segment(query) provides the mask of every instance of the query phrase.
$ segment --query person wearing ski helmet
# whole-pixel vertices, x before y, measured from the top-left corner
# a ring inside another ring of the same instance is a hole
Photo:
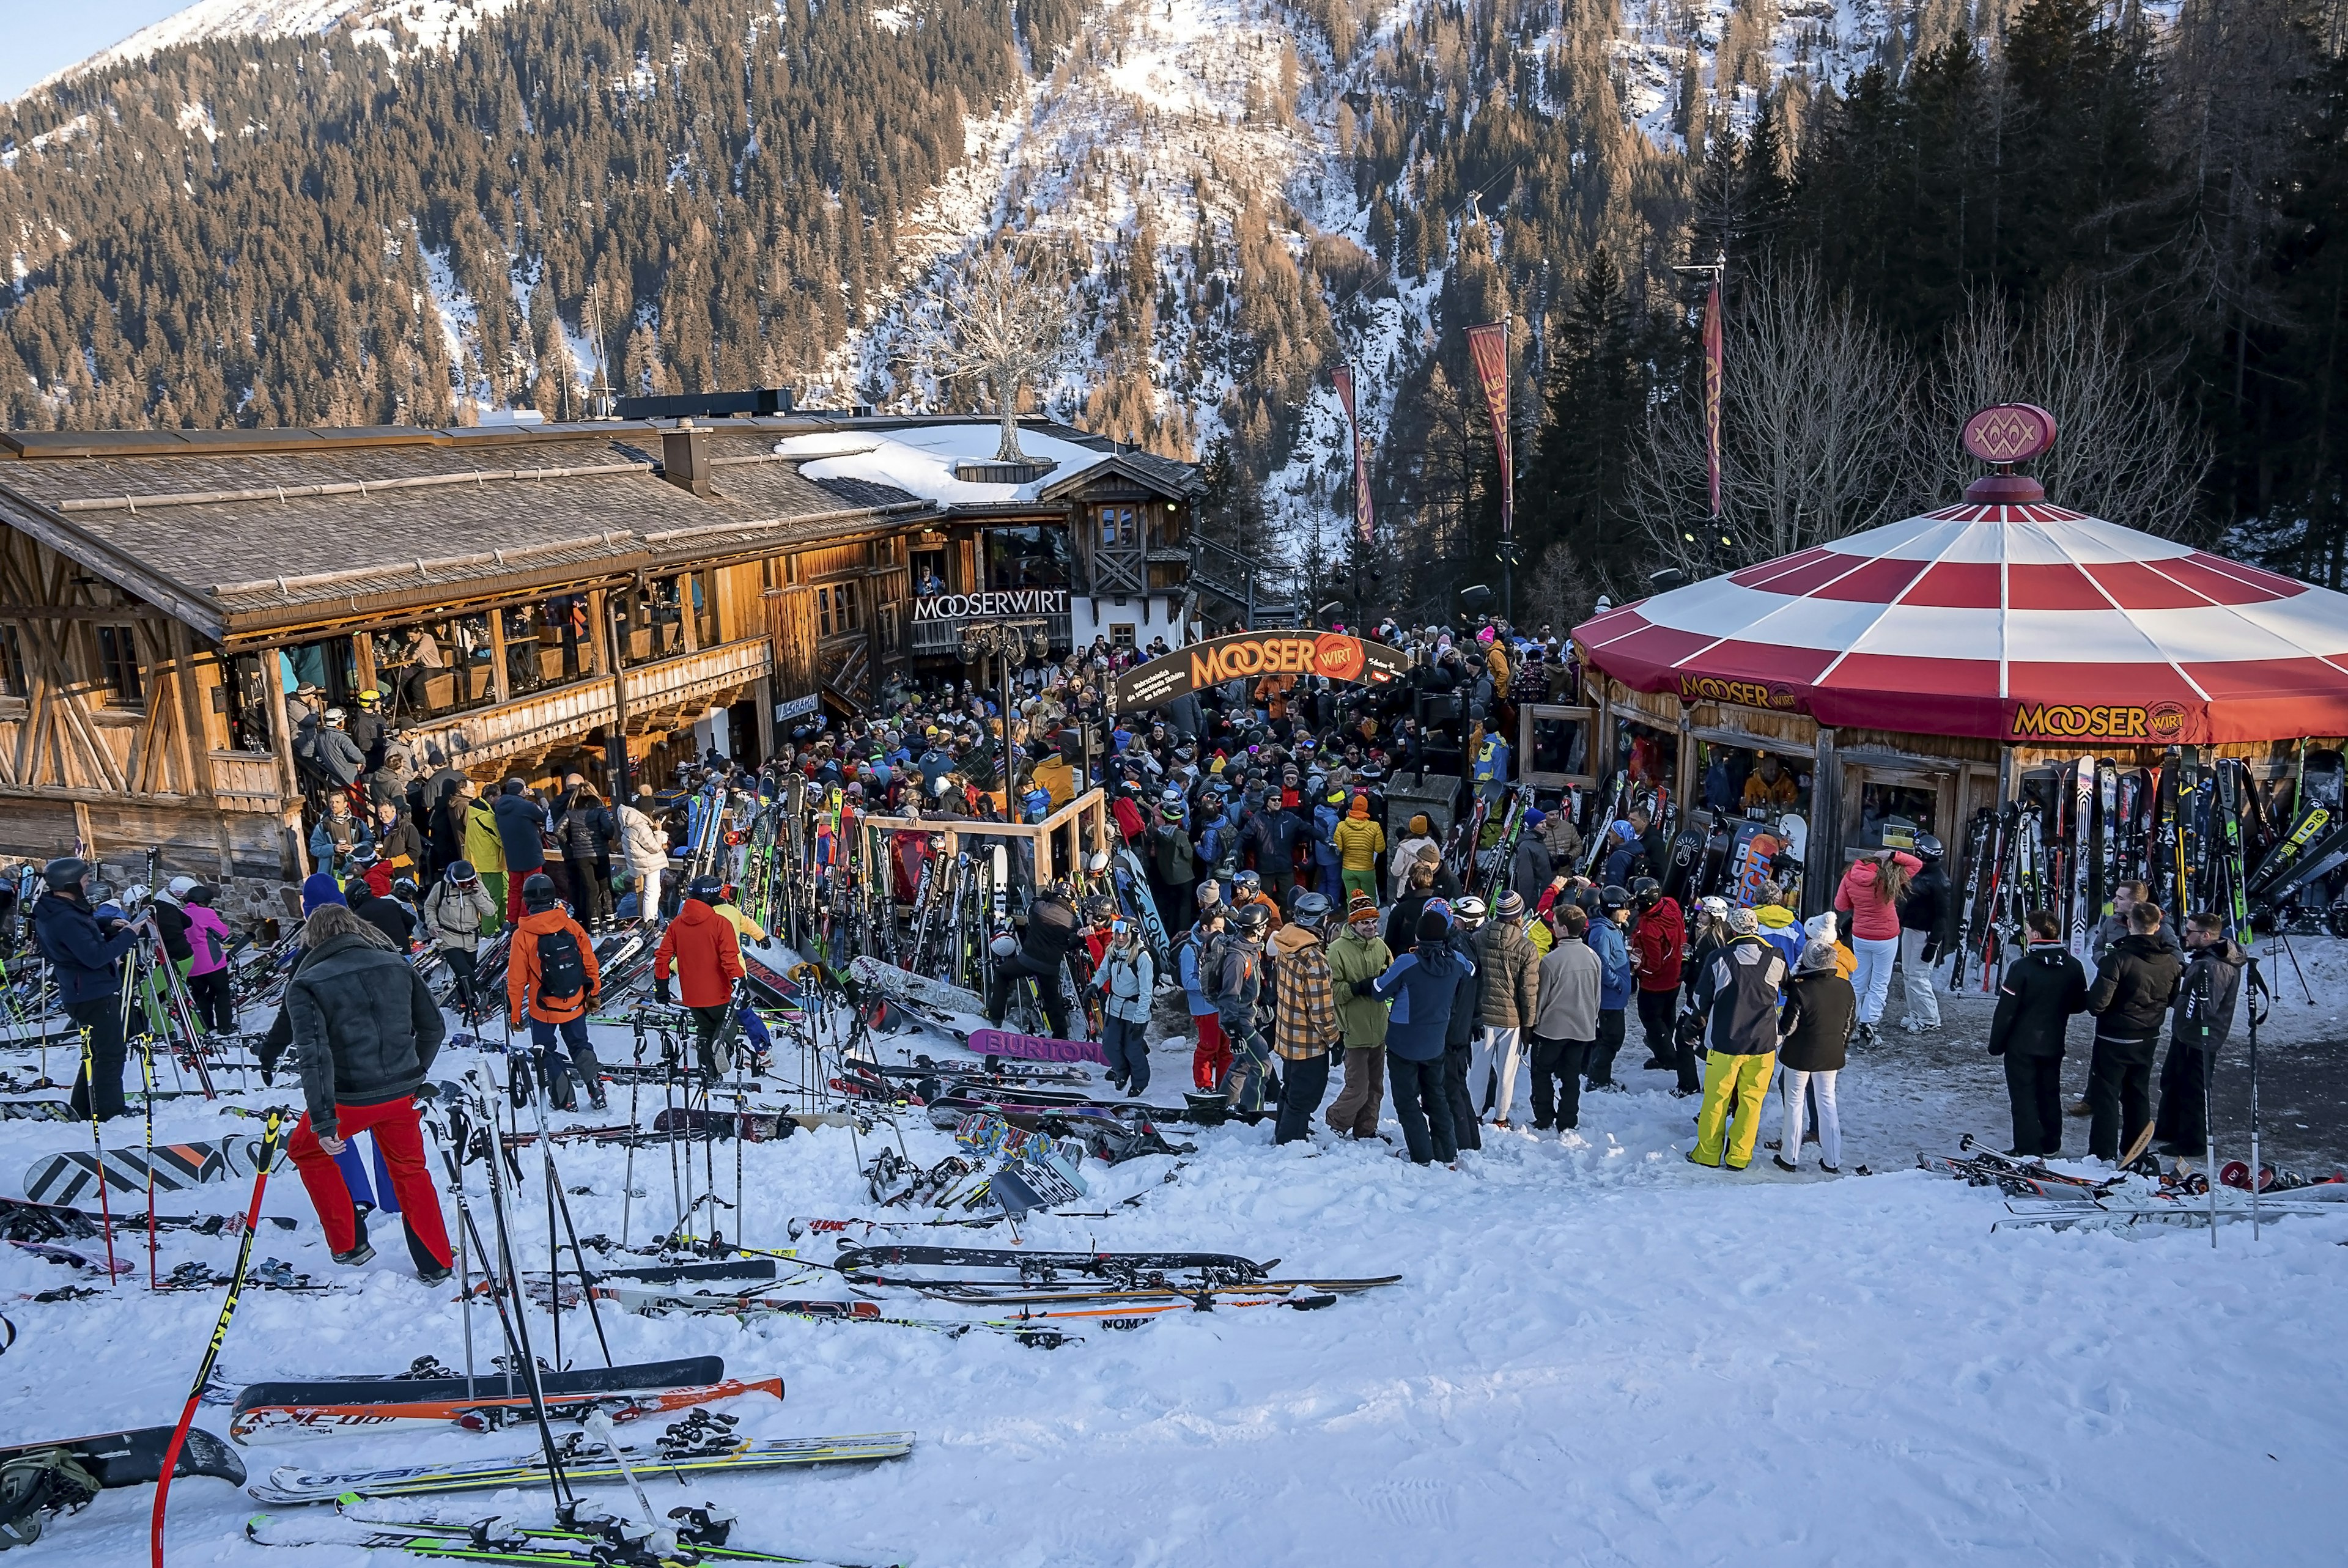
[[[1447,923],[1447,940],[1458,958],[1457,991],[1446,1028],[1446,1044],[1438,1082],[1448,1111],[1449,1136],[1455,1150],[1481,1150],[1480,1116],[1490,1104],[1488,1075],[1483,1075],[1471,1086],[1470,1071],[1481,1027],[1481,998],[1484,977],[1476,963],[1477,941],[1488,911],[1484,900],[1471,894],[1451,899],[1442,897],[1429,897],[1420,912],[1437,914]],[[1412,951],[1414,927],[1403,932],[1404,945],[1395,949],[1398,957]],[[1398,939],[1390,933],[1389,947]]]
[[[1102,994],[1103,1028],[1102,1043],[1109,1081],[1125,1089],[1127,1098],[1138,1098],[1147,1089],[1151,1076],[1146,1032],[1154,999],[1156,975],[1153,958],[1140,938],[1138,923],[1115,915],[1112,908],[1107,919],[1108,945],[1097,967],[1095,984]]]
[[[199,885],[193,877],[183,876],[172,877],[164,888],[155,893],[149,907],[167,958],[177,967],[183,978],[190,972],[193,951],[188,935],[188,922],[183,902],[186,894]]]
[[[1326,1094],[1330,1050],[1342,1039],[1329,958],[1322,938],[1332,910],[1328,900],[1318,893],[1307,892],[1298,897],[1291,922],[1276,930],[1271,939],[1271,968],[1274,984],[1273,1051],[1282,1059],[1282,1084],[1275,1143],[1308,1139],[1313,1117]]]
[[[218,1034],[234,1030],[236,1015],[227,961],[231,936],[225,921],[212,907],[216,895],[211,887],[194,884],[180,892],[191,952],[188,979],[189,990],[201,1027]]]
[[[1943,845],[1931,834],[1919,834],[1913,846],[1921,866],[1898,902],[1900,927],[1898,959],[1904,977],[1907,1007],[1901,1026],[1911,1032],[1940,1028],[1941,1023],[1934,971],[1938,960],[1940,934],[1949,911],[1950,884],[1943,862]]]
[[[1208,954],[1208,994],[1216,1003],[1222,1032],[1233,1058],[1223,1085],[1228,1104],[1244,1112],[1261,1112],[1278,1089],[1272,1077],[1272,1050],[1260,1030],[1260,1009],[1264,967],[1262,944],[1269,929],[1269,912],[1259,903],[1232,910],[1225,931]]]
[[[1270,927],[1275,932],[1282,927],[1282,922],[1277,900],[1265,889],[1261,874],[1251,869],[1239,871],[1233,881],[1232,902],[1234,908],[1243,907],[1251,904],[1260,905],[1266,910]]]
[[[469,1027],[474,1025],[483,1007],[478,983],[478,960],[482,929],[502,917],[501,901],[488,888],[470,860],[458,859],[450,864],[424,900],[422,909],[425,926],[440,955],[456,979],[460,1014]]]
[[[1592,919],[1585,941],[1601,959],[1601,977],[1598,1034],[1587,1058],[1584,1086],[1591,1091],[1612,1091],[1622,1088],[1612,1078],[1612,1065],[1625,1038],[1626,1010],[1635,992],[1635,982],[1624,928],[1632,915],[1630,892],[1623,886],[1609,884],[1599,892],[1599,912]]]
[[[598,999],[600,971],[590,937],[557,899],[553,880],[540,870],[523,878],[519,887],[524,911],[510,944],[507,978],[508,1003],[512,1028],[527,1026],[554,1105],[566,1110],[574,1099],[569,1073],[574,1066],[596,1110],[606,1108],[600,1066],[588,1034],[586,1014]]]
[[[1226,916],[1220,904],[1203,912],[1200,919],[1176,944],[1174,958],[1176,977],[1182,987],[1195,1035],[1192,1066],[1192,1088],[1202,1092],[1214,1092],[1221,1084],[1231,1064],[1230,1046],[1222,1035],[1219,1009],[1206,989],[1210,982],[1208,956],[1217,939],[1223,934]]]
[[[1197,876],[1194,848],[1186,825],[1186,814],[1178,791],[1170,790],[1159,808],[1159,822],[1152,828],[1148,840],[1148,861],[1161,922],[1169,932],[1187,929],[1196,920],[1193,890]]]
[[[1065,882],[1056,882],[1039,892],[1014,924],[1025,926],[1019,948],[996,965],[987,998],[987,1014],[991,1026],[1001,1029],[1014,988],[1031,981],[1054,1038],[1068,1039],[1068,1014],[1061,980],[1062,968],[1081,932],[1080,917]]]
[[[720,1076],[731,1064],[721,1058],[717,1048],[733,1006],[736,984],[745,975],[736,925],[719,911],[723,886],[715,876],[702,875],[687,884],[678,912],[664,931],[654,959],[654,997],[663,1006],[681,1001],[694,1020],[700,1071],[710,1079]]]
[[[152,924],[101,918],[90,901],[94,867],[79,857],[67,856],[49,861],[44,868],[45,891],[34,907],[31,922],[36,943],[47,961],[64,1010],[86,1034],[84,1063],[69,1102],[77,1119],[108,1120],[124,1113],[123,1075],[126,1053],[121,999],[121,962]]]
[[[1629,888],[1634,920],[1629,930],[1630,955],[1636,979],[1636,1007],[1648,1054],[1643,1069],[1671,1071],[1679,1066],[1673,1035],[1684,967],[1686,935],[1680,904],[1664,893],[1661,883],[1652,877],[1638,877]],[[1684,1074],[1691,1090],[1698,1086],[1692,1077],[1694,1065],[1692,1054]]]

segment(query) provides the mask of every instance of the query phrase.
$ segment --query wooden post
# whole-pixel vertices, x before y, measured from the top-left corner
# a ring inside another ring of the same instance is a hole
[[[493,695],[497,703],[502,704],[510,701],[511,696],[502,607],[489,610],[489,639]]]
[[[1813,777],[1801,912],[1807,917],[1828,907],[1840,880],[1843,844],[1841,769],[1837,759],[1833,729],[1820,725],[1816,732]]]
[[[363,630],[352,633],[355,670],[359,690],[379,689],[376,685],[376,670],[374,653],[374,633]]]
[[[292,838],[293,858],[298,876],[304,878],[310,874],[306,837],[301,827],[302,793],[291,746],[291,725],[283,683],[282,651],[273,649],[263,651],[264,684],[268,696],[273,749],[278,762],[282,796],[281,825]]]

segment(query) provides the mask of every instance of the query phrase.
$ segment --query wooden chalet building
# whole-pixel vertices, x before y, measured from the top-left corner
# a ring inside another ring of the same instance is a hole
[[[623,735],[633,777],[664,784],[678,755],[710,745],[753,763],[772,751],[777,726],[822,704],[844,713],[870,702],[879,680],[958,655],[963,622],[1036,609],[1056,646],[1106,636],[1178,642],[1196,471],[1063,426],[1029,421],[1022,435],[1040,461],[1014,474],[973,458],[994,451],[994,421],[817,415],[471,428],[0,433],[0,855],[42,858],[74,851],[130,871],[156,846],[170,872],[279,884],[307,870],[304,800],[318,785],[295,764],[287,698],[299,688],[346,709],[367,688],[417,750],[485,782],[515,774],[543,784],[574,770],[613,787]]]

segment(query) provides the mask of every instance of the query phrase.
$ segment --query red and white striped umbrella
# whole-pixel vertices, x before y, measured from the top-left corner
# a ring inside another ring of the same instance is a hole
[[[1999,475],[1971,487],[1966,502],[1683,588],[1593,617],[1573,633],[1591,664],[1638,690],[1810,714],[1821,723],[2055,745],[2209,743],[2348,733],[2348,597],[2032,498],[2034,482]]]

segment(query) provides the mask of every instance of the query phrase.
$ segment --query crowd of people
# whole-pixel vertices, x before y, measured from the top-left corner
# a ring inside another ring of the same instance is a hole
[[[1746,902],[1673,897],[1665,848],[1642,804],[1591,826],[1603,851],[1591,854],[1570,794],[1519,794],[1509,743],[1516,704],[1572,689],[1555,642],[1490,625],[1471,635],[1380,628],[1416,655],[1409,680],[1360,686],[1283,674],[1187,694],[1147,716],[1110,714],[1104,695],[1123,655],[1101,647],[1016,671],[1010,710],[971,682],[885,688],[873,713],[803,724],[755,772],[711,753],[613,808],[577,773],[546,792],[510,777],[489,791],[454,766],[419,774],[382,732],[318,714],[313,753],[336,758],[339,782],[317,802],[300,942],[276,1018],[256,1045],[265,1076],[290,1055],[306,1111],[288,1147],[341,1262],[372,1255],[336,1162],[357,1130],[373,1132],[403,1204],[435,1216],[413,1103],[448,1026],[407,958],[427,946],[447,959],[467,1021],[497,1006],[531,1041],[555,1103],[606,1102],[586,1020],[602,1000],[597,938],[632,922],[660,926],[653,996],[691,1017],[703,1071],[723,1071],[745,942],[767,938],[718,876],[679,876],[681,793],[710,780],[771,800],[794,774],[818,793],[933,822],[1036,821],[1093,783],[1107,790],[1118,839],[1138,856],[1161,946],[1146,938],[1144,911],[1061,880],[1026,886],[1011,927],[995,933],[987,1010],[996,1023],[1028,979],[1055,1034],[1071,1032],[1066,971],[1094,991],[1109,1082],[1138,1098],[1151,1085],[1148,1038],[1162,1002],[1191,1022],[1191,1092],[1274,1117],[1274,1141],[1377,1137],[1388,1098],[1409,1160],[1450,1163],[1491,1129],[1574,1130],[1586,1095],[1622,1090],[1616,1064],[1635,1017],[1647,1070],[1696,1104],[1692,1163],[1740,1171],[1756,1156],[1770,1088],[1780,1101],[1775,1163],[1798,1171],[1813,1141],[1822,1171],[1843,1167],[1837,1083],[1853,1045],[1871,1045],[1903,969],[1909,1029],[1940,1026],[1933,971],[1951,897],[1937,840],[1862,854],[1808,921],[1785,883],[1762,883]],[[2156,1131],[2168,1153],[2200,1152],[2208,1068],[2230,1032],[2247,957],[2213,915],[2192,915],[2179,941],[2142,885],[2128,885],[2094,938],[2092,980],[2050,913],[2032,916],[2029,948],[2005,970],[1987,1048],[2005,1064],[2017,1154],[2060,1154],[2065,1117],[2089,1117],[2088,1153],[2108,1162],[2148,1122],[2158,1035],[2170,1032]],[[125,965],[140,943],[185,979],[205,1030],[237,1027],[225,966],[232,938],[208,888],[187,877],[117,905],[96,893],[87,861],[52,861],[28,921],[64,1009],[89,1041],[73,1107],[99,1121],[123,1112]],[[2085,1010],[2096,1018],[2087,1096],[2066,1109],[2058,1088],[2068,1020]],[[1482,806],[1498,841],[1478,855],[1437,820]],[[407,1240],[426,1276],[446,1273],[447,1235],[418,1221]],[[503,997],[484,996],[476,963],[502,937]],[[910,903],[922,832],[897,869],[899,909]]]

